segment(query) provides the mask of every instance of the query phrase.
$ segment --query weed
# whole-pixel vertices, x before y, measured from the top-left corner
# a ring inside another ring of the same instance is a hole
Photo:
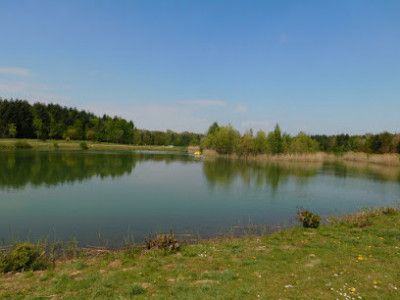
[[[302,222],[304,228],[318,228],[320,224],[320,216],[311,212],[312,211],[304,210],[299,210],[297,213],[297,219],[301,222]]]

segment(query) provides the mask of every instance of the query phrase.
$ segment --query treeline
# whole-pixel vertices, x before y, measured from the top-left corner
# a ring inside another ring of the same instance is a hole
[[[248,130],[242,135],[230,125],[220,127],[215,121],[210,127],[206,135],[201,141],[201,149],[212,149],[221,154],[254,155],[257,154],[291,154],[314,153],[318,151],[337,153],[342,153],[350,151],[381,154],[386,153],[400,153],[400,134],[393,134],[386,132],[375,135],[371,134],[367,134],[362,136],[349,136],[348,134],[334,135],[329,136],[325,135],[318,135],[310,136],[301,131],[296,137],[282,132],[277,124],[274,131],[267,133],[261,130],[254,135],[253,130]]]
[[[35,103],[32,105],[26,101],[20,100],[4,100],[0,98],[0,138],[35,138],[43,140],[51,139],[84,140],[130,144],[145,145],[173,145],[178,146],[199,145],[203,135],[188,132],[178,133],[168,130],[167,132],[143,130],[135,128],[134,123],[119,117],[111,117],[107,115],[100,117],[88,112],[74,108],[63,107],[56,104],[49,104]]]

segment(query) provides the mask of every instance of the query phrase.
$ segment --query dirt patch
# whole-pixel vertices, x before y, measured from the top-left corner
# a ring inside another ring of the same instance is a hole
[[[300,247],[297,245],[283,245],[280,247],[284,250],[292,250],[292,251],[297,249]]]
[[[198,280],[194,282],[195,285],[210,284],[218,284],[219,282],[220,281],[212,280]]]
[[[308,263],[305,265],[305,267],[310,268],[312,268],[319,264],[321,261],[320,259],[314,259],[312,260]]]
[[[144,282],[140,284],[141,287],[145,289],[149,288],[151,285],[151,284],[152,283]]]
[[[117,259],[118,260],[115,260],[108,265],[108,267],[113,268],[117,268],[121,266],[122,266],[122,262],[121,261]]]

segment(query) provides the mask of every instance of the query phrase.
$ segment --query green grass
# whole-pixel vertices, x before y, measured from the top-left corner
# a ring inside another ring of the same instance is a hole
[[[330,225],[324,225],[316,229],[294,228],[263,236],[249,236],[202,241],[197,244],[182,246],[179,252],[169,253],[162,251],[140,253],[136,250],[121,250],[98,256],[82,256],[77,259],[58,262],[54,270],[30,272],[25,276],[20,273],[0,275],[0,299],[38,299],[49,298],[72,299],[229,299],[346,299],[345,294],[355,299],[400,299],[400,214],[398,210],[392,210],[376,210],[334,220]]]
[[[56,140],[49,140],[43,141],[35,139],[0,139],[0,150],[15,149],[23,149],[46,150],[82,150],[83,148],[89,150],[142,150],[165,151],[187,151],[187,147],[176,147],[170,148],[166,146],[143,146],[131,145],[112,143],[84,141],[78,140],[74,141]],[[81,145],[86,145],[84,147]]]

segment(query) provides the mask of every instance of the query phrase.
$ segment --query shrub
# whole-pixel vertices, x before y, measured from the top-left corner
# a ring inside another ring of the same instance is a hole
[[[29,143],[21,141],[19,141],[15,143],[14,146],[18,149],[31,149],[32,147]]]
[[[59,144],[56,142],[53,143],[54,148],[58,149],[59,148]]]
[[[6,255],[2,253],[0,253],[0,273],[4,273],[8,272],[10,268],[9,265],[9,261]]]
[[[302,222],[304,228],[318,228],[320,224],[320,216],[311,212],[312,211],[304,210],[299,210],[297,213],[297,219],[301,222]]]
[[[145,239],[146,249],[151,250],[165,250],[174,251],[179,250],[180,245],[174,236],[174,234],[172,230],[171,230],[170,234],[162,234],[155,236],[151,233]]]
[[[26,242],[21,244],[16,245],[10,253],[6,254],[1,254],[0,259],[0,271],[4,273],[12,271],[18,271],[18,272],[26,270],[39,270],[47,268],[48,264],[38,248],[33,245]]]
[[[70,137],[68,136],[64,139],[68,142],[70,141]]]
[[[88,148],[88,146],[86,142],[81,142],[80,144],[80,148],[83,150],[87,150]]]

